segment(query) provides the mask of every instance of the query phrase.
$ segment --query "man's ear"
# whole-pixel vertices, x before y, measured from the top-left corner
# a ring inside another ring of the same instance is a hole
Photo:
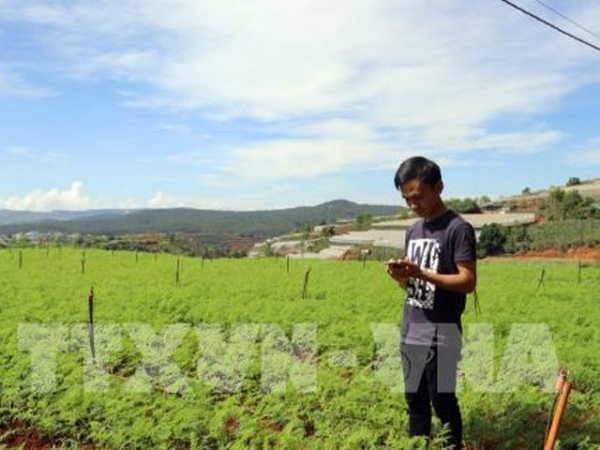
[[[444,184],[442,180],[441,180],[437,182],[434,187],[437,194],[437,195],[441,195],[441,192],[442,194],[444,188]]]

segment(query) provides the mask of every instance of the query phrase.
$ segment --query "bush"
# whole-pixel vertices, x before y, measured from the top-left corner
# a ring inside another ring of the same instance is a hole
[[[504,246],[507,239],[507,233],[506,228],[496,223],[483,225],[481,232],[478,245],[478,253],[480,256],[495,255],[501,254],[505,252]]]

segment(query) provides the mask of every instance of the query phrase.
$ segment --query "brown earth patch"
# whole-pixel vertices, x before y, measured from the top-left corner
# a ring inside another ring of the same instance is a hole
[[[46,438],[34,430],[28,430],[21,426],[17,426],[12,429],[10,428],[0,427],[0,436],[4,436],[1,442],[1,444],[10,449],[35,450],[49,450],[56,447],[59,443]],[[82,450],[93,450],[94,446],[90,444],[81,444],[79,448]]]
[[[590,247],[578,247],[564,250],[558,249],[550,249],[535,251],[519,252],[512,256],[498,257],[493,259],[529,260],[563,260],[575,262],[579,261],[584,262],[595,262],[598,258],[598,252],[596,248]]]

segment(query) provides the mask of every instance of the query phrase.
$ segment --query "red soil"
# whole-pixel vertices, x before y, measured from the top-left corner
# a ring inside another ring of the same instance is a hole
[[[539,259],[542,260],[563,260],[575,262],[579,261],[584,262],[593,262],[597,261],[598,255],[597,249],[590,247],[580,247],[578,248],[571,248],[566,250],[554,249],[535,251],[521,252],[509,257],[500,257],[504,259],[531,260]]]

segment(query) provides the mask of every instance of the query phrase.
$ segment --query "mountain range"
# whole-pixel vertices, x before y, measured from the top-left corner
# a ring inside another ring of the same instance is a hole
[[[43,212],[21,211],[4,209],[0,209],[0,225],[14,225],[27,224],[46,221],[61,221],[86,218],[101,216],[116,216],[128,213],[128,210],[112,209],[87,210],[79,211],[59,210],[48,212]]]
[[[117,235],[140,233],[173,233],[180,232],[219,235],[252,236],[270,236],[282,234],[310,226],[354,219],[361,213],[366,213],[372,216],[388,216],[398,214],[400,207],[391,205],[380,205],[360,204],[346,200],[340,199],[313,206],[307,206],[273,210],[241,211],[206,210],[187,208],[123,210],[119,209],[101,210],[39,212],[0,210],[0,234],[15,234],[20,232],[35,231],[45,233],[51,232]]]

